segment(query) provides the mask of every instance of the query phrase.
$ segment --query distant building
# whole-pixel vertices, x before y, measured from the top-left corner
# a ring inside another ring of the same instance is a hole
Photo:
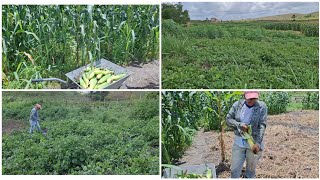
[[[207,18],[203,21],[214,22],[222,22],[222,19],[220,19],[213,17],[214,18],[209,18],[211,19]]]
[[[209,20],[212,22],[221,22],[221,20],[217,18],[214,17]]]

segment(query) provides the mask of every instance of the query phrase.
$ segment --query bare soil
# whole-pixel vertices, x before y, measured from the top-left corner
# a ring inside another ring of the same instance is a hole
[[[129,71],[133,72],[132,73],[119,89],[158,89],[159,87],[159,75],[160,71],[159,66],[159,62],[160,61],[156,60],[150,62],[146,64],[133,64],[131,65],[132,66],[126,67]]]
[[[265,149],[262,157],[259,161],[256,174],[258,178],[319,178],[319,111],[303,110],[277,115],[269,115],[268,118],[267,127],[264,138],[265,145]],[[217,172],[224,171],[218,174],[219,178],[230,178],[230,171],[229,167],[231,159],[231,152],[234,134],[230,131],[225,133],[224,138],[226,147],[227,163],[222,167],[217,165],[221,162],[220,147],[218,139],[218,133],[213,131],[207,132],[200,130],[194,137],[193,143],[186,151],[183,157],[179,160],[178,164],[189,165],[194,165],[210,163],[214,163],[218,168]]]
[[[7,121],[2,121],[2,132],[5,133],[9,133],[9,134],[13,132],[13,131],[17,131],[22,130],[26,128],[28,124],[28,122],[24,123],[22,121],[14,120],[5,120]]]

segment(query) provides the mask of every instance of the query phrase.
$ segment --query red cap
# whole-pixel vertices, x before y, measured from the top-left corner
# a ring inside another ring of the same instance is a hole
[[[39,109],[41,109],[41,105],[39,104],[34,105]]]
[[[245,99],[259,98],[259,92],[257,91],[245,91],[244,93]]]

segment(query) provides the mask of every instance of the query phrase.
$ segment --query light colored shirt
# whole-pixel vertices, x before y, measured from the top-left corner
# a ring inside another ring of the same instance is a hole
[[[240,117],[240,121],[248,125],[250,124],[252,114],[253,108],[253,107],[250,108],[246,105],[244,105],[241,110]]]
[[[244,105],[241,110],[240,117],[241,124],[242,123],[244,123],[248,125],[250,124],[252,113],[253,108],[252,107],[250,108],[246,105]],[[240,147],[246,148],[250,148],[249,144],[247,143],[245,139],[244,140],[241,136],[237,136],[237,134],[234,139],[235,144],[239,146]]]

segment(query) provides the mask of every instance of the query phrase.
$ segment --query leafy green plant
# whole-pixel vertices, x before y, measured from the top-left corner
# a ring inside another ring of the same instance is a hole
[[[235,100],[238,99],[242,92],[213,92],[205,91],[205,95],[207,100],[207,106],[205,106],[203,110],[207,114],[206,116],[208,123],[209,127],[206,128],[208,131],[216,127],[212,126],[214,122],[218,122],[218,128],[217,128],[220,132],[219,142],[220,140],[222,162],[226,162],[225,147],[224,140],[223,136],[225,131],[226,126],[226,115],[230,109]]]
[[[206,178],[210,179],[213,178],[213,173],[212,175],[213,170],[211,168],[207,167],[206,171],[205,171],[201,174],[191,174],[187,172],[187,170],[185,171],[182,169],[180,167],[168,164],[162,164],[162,167],[167,168],[169,168],[169,172],[171,173],[171,172],[173,168],[174,169],[178,171],[178,173],[173,175],[171,174],[169,174],[169,177],[173,177],[175,177],[175,176],[179,178],[192,178],[192,179],[196,178],[200,179],[198,178]]]
[[[163,20],[162,25],[162,87],[166,89],[235,89],[233,88],[244,89],[252,88],[259,89],[317,89],[319,85],[318,68],[318,58],[319,39],[317,34],[318,22],[283,22],[284,30],[279,29],[271,30],[264,27],[268,26],[277,27],[280,22],[263,22],[258,21],[246,22],[226,22],[214,23],[199,21],[189,21],[187,28],[170,20]],[[307,35],[307,31],[312,31],[313,35]],[[296,30],[289,30],[289,29],[301,28]],[[299,33],[301,29],[304,33]]]
[[[11,133],[7,133],[3,132],[2,139],[2,174],[24,174],[35,175],[58,174],[91,175],[95,174],[104,175],[111,175],[116,174],[120,175],[135,174],[154,175],[159,174],[159,118],[158,114],[151,118],[147,118],[143,120],[131,118],[131,113],[137,104],[139,95],[137,95],[122,101],[118,101],[110,100],[109,104],[115,108],[102,105],[103,102],[91,99],[89,94],[81,94],[77,92],[4,92],[2,98],[7,99],[3,104],[3,122],[16,123],[19,125],[16,130]],[[36,131],[32,134],[28,133],[29,124],[28,120],[33,101],[41,98],[43,102],[39,115],[41,128],[46,128],[47,132],[46,137]],[[159,104],[158,97],[149,97],[150,104]],[[84,113],[83,111],[90,107],[90,111]],[[10,126],[3,126],[3,128],[13,128]]]
[[[268,113],[271,114],[276,114],[285,113],[289,104],[290,100],[290,96],[288,92],[268,92],[264,94],[263,93],[261,99],[265,102],[268,108]]]
[[[308,109],[319,110],[319,93],[317,92],[307,92],[307,93],[303,98],[302,103],[303,105],[303,109]]]
[[[139,100],[138,100],[134,106],[133,111],[131,117],[134,118],[138,119],[145,120],[152,118],[159,115],[159,103],[153,99],[149,100],[149,99],[144,98]]]

